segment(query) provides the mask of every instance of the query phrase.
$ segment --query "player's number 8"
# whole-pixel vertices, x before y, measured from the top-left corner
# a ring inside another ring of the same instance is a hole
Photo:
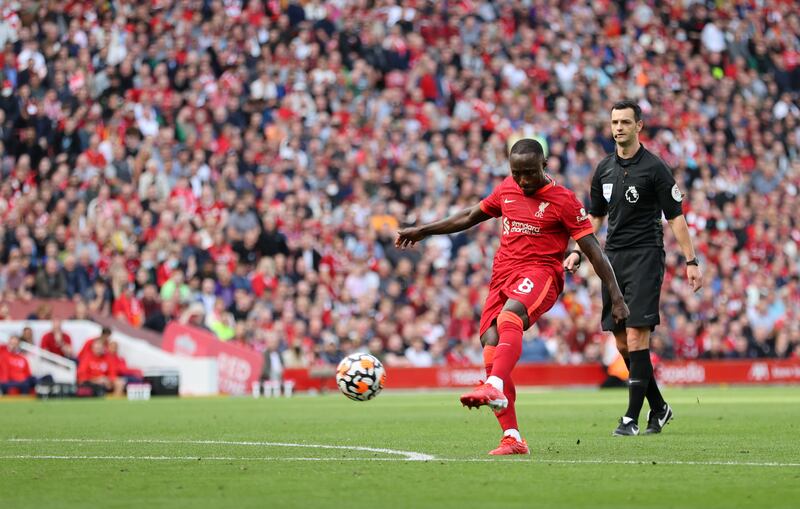
[[[523,293],[527,294],[530,293],[534,286],[534,284],[530,279],[526,278],[518,285],[517,292],[519,293]]]

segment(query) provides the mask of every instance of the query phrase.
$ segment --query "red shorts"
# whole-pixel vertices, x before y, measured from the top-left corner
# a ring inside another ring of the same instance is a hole
[[[560,288],[552,269],[537,267],[509,276],[502,284],[496,284],[492,280],[480,321],[480,335],[484,334],[489,328],[502,310],[505,303],[509,298],[516,300],[524,304],[528,312],[529,326],[534,324],[537,320],[555,304],[560,293]]]

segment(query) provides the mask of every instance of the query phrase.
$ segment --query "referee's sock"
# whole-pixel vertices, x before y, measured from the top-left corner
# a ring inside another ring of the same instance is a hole
[[[650,380],[653,375],[653,369],[650,358],[649,349],[630,352],[630,375],[628,383],[629,385],[629,405],[625,416],[630,418],[638,422],[639,415],[647,392]]]
[[[652,410],[656,412],[661,412],[665,404],[665,402],[653,374],[650,378],[647,389],[646,398]],[[629,371],[630,371],[630,357],[622,357]]]
[[[646,394],[646,397],[651,409],[655,412],[662,412],[665,402],[653,374],[651,374]]]

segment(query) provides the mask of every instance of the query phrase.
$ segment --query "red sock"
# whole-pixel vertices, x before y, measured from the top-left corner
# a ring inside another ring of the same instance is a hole
[[[504,383],[504,393],[508,399],[508,407],[500,412],[495,414],[498,421],[503,431],[510,429],[518,429],[515,408],[516,391],[513,381],[509,378],[508,383]],[[493,366],[493,362],[496,351],[496,346],[488,345],[483,348],[483,358],[487,377],[491,375]]]
[[[496,349],[496,347],[491,345],[486,345],[483,350],[483,354],[484,364],[486,372],[486,377],[491,376],[493,365],[493,361]]]
[[[492,376],[496,376],[503,380],[504,384],[509,383],[511,373],[517,362],[521,354],[522,345],[523,323],[521,318],[511,311],[502,310],[497,319],[497,324],[499,335],[499,342],[496,348],[493,363]]]
[[[495,415],[503,431],[510,429],[519,429],[515,409],[515,405],[516,393],[515,386],[512,379],[510,377],[504,380],[504,393],[508,400],[508,407]]]

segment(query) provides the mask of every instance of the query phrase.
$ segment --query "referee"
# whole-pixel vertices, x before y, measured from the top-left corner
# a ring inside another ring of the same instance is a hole
[[[665,255],[663,247],[662,213],[666,218],[686,260],[686,275],[693,292],[702,288],[702,278],[686,221],[682,213],[683,196],[670,170],[661,159],[646,149],[639,141],[639,133],[642,129],[641,110],[636,102],[627,100],[614,104],[611,111],[611,125],[616,147],[615,154],[609,155],[599,163],[592,180],[590,214],[595,233],[601,228],[605,216],[610,217],[605,249],[631,314],[624,322],[615,322],[611,313],[611,302],[607,289],[603,287],[602,328],[615,334],[617,347],[629,368],[629,401],[627,410],[614,431],[613,436],[630,436],[639,434],[638,420],[645,396],[650,406],[646,433],[658,433],[673,416],[672,410],[662,397],[653,374],[649,345],[651,331],[660,323],[659,314],[660,291],[665,269]],[[571,272],[580,264],[580,254],[574,251],[564,260],[564,268]]]

